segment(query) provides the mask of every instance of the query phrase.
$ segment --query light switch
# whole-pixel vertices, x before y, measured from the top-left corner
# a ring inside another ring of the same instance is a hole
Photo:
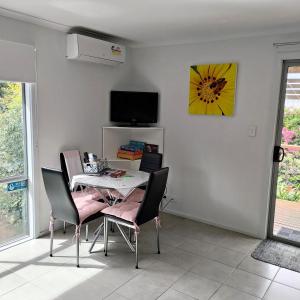
[[[255,137],[256,136],[257,126],[253,125],[251,126],[249,126],[248,131],[248,136],[251,137]]]

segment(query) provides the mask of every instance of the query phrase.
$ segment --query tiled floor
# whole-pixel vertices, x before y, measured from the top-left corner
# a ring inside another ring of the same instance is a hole
[[[259,299],[276,300],[300,300],[300,274],[271,265],[257,261],[251,258],[250,253],[259,242],[259,240],[214,227],[165,214],[162,217],[161,242],[161,255],[155,254],[155,228],[152,222],[141,228],[140,241],[140,270],[135,270],[134,265],[134,256],[129,250],[118,233],[110,234],[109,257],[104,257],[102,242],[97,243],[94,254],[87,253],[91,242],[82,242],[80,248],[81,253],[80,268],[75,268],[75,246],[72,242],[72,228],[68,228],[66,236],[60,232],[56,232],[55,249],[55,255],[52,259],[48,255],[49,241],[47,237],[25,243],[0,253],[0,300],[17,299],[27,300],[98,299],[116,300],[137,299],[156,299],[163,300],[172,299],[251,300]]]

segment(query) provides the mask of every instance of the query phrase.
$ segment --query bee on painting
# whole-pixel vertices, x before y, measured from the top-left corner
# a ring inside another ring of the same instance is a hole
[[[215,115],[232,116],[234,111],[235,93],[235,85],[237,68],[237,64],[230,63],[228,64],[215,64],[205,65],[191,66],[190,71],[190,84],[189,107],[189,114],[200,114]]]

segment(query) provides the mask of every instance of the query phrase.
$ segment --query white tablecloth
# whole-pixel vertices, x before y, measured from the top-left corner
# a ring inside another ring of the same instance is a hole
[[[148,182],[149,174],[145,172],[132,170],[126,170],[126,174],[123,176],[118,178],[114,178],[108,175],[104,175],[100,176],[96,175],[90,175],[86,174],[78,175],[73,176],[71,183],[71,188],[72,190],[77,186],[81,185],[86,186],[90,186],[109,189],[115,189],[125,196],[130,193],[131,190]]]

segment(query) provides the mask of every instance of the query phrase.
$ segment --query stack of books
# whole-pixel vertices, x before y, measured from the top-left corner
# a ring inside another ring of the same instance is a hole
[[[129,140],[129,144],[123,145],[120,146],[120,148],[117,153],[117,157],[119,158],[133,160],[141,159],[145,145],[145,143],[140,141]]]

